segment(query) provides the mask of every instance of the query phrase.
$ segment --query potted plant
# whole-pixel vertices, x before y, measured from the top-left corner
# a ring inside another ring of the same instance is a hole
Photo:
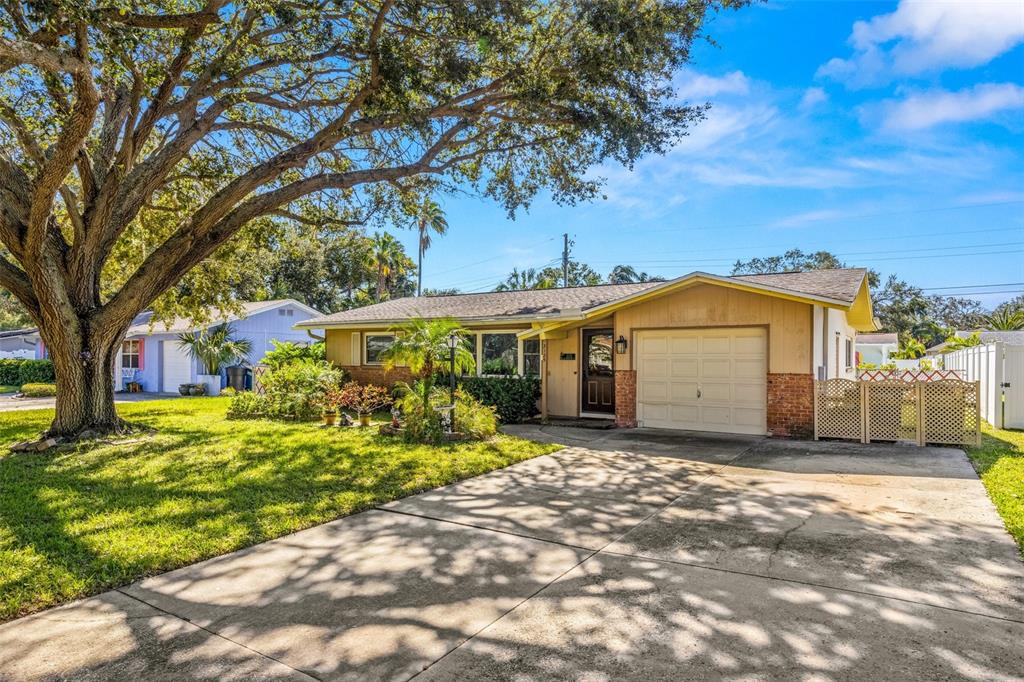
[[[361,385],[353,381],[344,385],[340,392],[339,401],[341,405],[356,412],[361,427],[369,426],[371,416],[373,412],[388,406],[392,403],[392,399],[387,389],[371,384]]]
[[[186,396],[190,395],[191,384],[180,384],[178,388],[179,394],[182,396]]]
[[[336,388],[332,388],[327,390],[324,395],[322,415],[323,426],[337,426],[338,406],[343,402],[344,398],[342,391]]]
[[[245,361],[251,352],[252,344],[248,339],[236,338],[230,324],[224,323],[194,334],[185,332],[178,336],[178,345],[188,352],[192,358],[201,364],[205,373],[197,376],[199,383],[205,385],[205,394],[215,396],[220,394],[221,386],[220,367],[227,365]]]

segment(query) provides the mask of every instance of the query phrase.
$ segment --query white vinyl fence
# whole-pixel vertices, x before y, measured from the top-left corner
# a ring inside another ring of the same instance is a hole
[[[963,349],[943,355],[945,369],[957,370],[966,381],[976,381],[980,382],[981,408],[981,417],[995,428],[1024,428],[1024,346],[1007,346],[997,342]]]

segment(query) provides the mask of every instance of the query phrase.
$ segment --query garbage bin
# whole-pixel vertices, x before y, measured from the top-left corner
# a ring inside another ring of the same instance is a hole
[[[227,367],[227,374],[228,386],[235,389],[237,391],[242,391],[246,390],[246,378],[249,371],[246,367],[239,365],[235,366]]]

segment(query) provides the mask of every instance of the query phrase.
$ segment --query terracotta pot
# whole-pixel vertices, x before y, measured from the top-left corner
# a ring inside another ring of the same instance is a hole
[[[367,414],[360,414],[359,417],[359,421],[360,427],[367,427],[370,425],[371,415]]]

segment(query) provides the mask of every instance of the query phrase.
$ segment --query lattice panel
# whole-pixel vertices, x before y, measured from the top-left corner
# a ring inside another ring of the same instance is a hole
[[[861,370],[858,375],[860,381],[893,381],[897,380],[906,382],[925,381],[935,381],[947,379],[962,379],[959,370],[947,369],[934,369],[930,370]]]
[[[917,389],[915,384],[901,381],[866,382],[867,410],[867,441],[917,441]]]
[[[262,383],[262,378],[268,369],[268,367],[264,365],[258,365],[253,368],[252,391],[258,395],[265,395],[265,389]]]
[[[862,438],[862,409],[860,384],[855,381],[839,378],[815,382],[816,398],[816,427],[817,437],[859,440]]]
[[[922,401],[922,421],[923,431],[921,441],[925,443],[963,445],[974,445],[980,441],[980,403],[977,383],[949,379],[924,383],[920,385]]]

